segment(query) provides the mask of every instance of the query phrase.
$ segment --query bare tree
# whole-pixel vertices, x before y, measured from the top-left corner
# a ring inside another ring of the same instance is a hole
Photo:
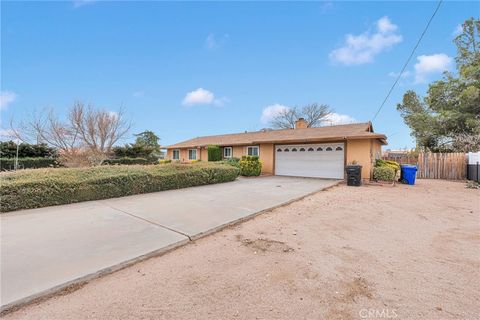
[[[276,114],[271,121],[270,124],[273,128],[280,129],[285,129],[294,128],[295,126],[295,122],[301,117],[297,107],[292,108],[284,109],[283,109]]]
[[[326,121],[329,115],[333,112],[328,105],[324,104],[313,103],[307,105],[300,109],[297,107],[285,109],[278,113],[272,120],[270,124],[273,128],[282,129],[288,129],[295,128],[295,122],[300,118],[304,118],[307,122],[307,127],[317,127],[322,125],[322,122]]]
[[[84,145],[92,154],[92,156],[98,157],[98,161],[102,162],[111,151],[114,144],[130,130],[130,123],[125,120],[123,107],[116,113],[95,109],[91,106],[86,107],[82,102],[76,102],[70,112],[69,116],[70,124],[79,134]]]
[[[68,115],[67,120],[63,121],[59,119],[56,112],[52,109],[42,113],[41,115],[34,115],[26,121],[20,123],[16,128],[11,120],[11,127],[17,138],[23,141],[28,142],[45,143],[58,149],[61,156],[68,166],[78,166],[85,165],[87,162],[92,165],[101,164],[112,150],[113,145],[127,133],[130,127],[130,123],[125,118],[123,109],[116,113],[113,113],[102,110],[96,109],[91,106],[86,107],[82,102],[75,102]]]

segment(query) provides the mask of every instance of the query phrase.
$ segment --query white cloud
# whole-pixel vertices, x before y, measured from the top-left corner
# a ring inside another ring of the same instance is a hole
[[[78,8],[86,5],[91,4],[97,1],[98,0],[73,0],[73,6],[74,8]]]
[[[204,44],[204,47],[209,50],[214,50],[224,46],[230,36],[227,34],[222,35],[224,36],[217,37],[214,33],[210,33],[207,37]]]
[[[392,24],[388,17],[384,16],[377,21],[377,27],[379,32],[383,34],[394,32],[398,29],[398,26],[394,24]]]
[[[17,95],[14,92],[10,91],[1,91],[0,94],[0,110],[8,107],[8,105],[15,101],[17,99]]]
[[[404,79],[410,77],[412,73],[409,71],[404,71],[402,75],[401,74],[401,79]],[[389,71],[388,76],[395,78],[397,78],[398,77],[400,73],[398,72],[390,72]]]
[[[463,33],[463,28],[461,24],[458,24],[455,29],[452,33],[453,36],[456,37],[461,34]]]
[[[428,80],[429,76],[442,73],[442,72],[450,70],[453,64],[453,60],[454,59],[443,53],[438,54],[428,55],[422,55],[417,57],[418,62],[414,65],[415,75],[415,83],[424,83]]]
[[[215,98],[214,93],[208,90],[201,88],[195,90],[187,93],[182,102],[182,104],[186,106],[203,105],[213,105],[219,107],[223,106],[229,102],[229,100],[227,97]]]
[[[347,34],[345,37],[345,44],[341,47],[332,51],[329,56],[332,61],[347,65],[363,64],[373,62],[375,56],[382,52],[390,49],[395,45],[399,43],[403,40],[402,36],[396,32],[398,27],[390,21],[386,16],[379,19],[376,23],[375,32],[368,31],[358,35]]]
[[[262,112],[261,119],[260,119],[263,124],[267,124],[274,119],[277,115],[281,113],[289,110],[290,108],[284,105],[278,104],[273,104],[264,108]]]
[[[348,115],[335,113],[333,113],[326,117],[327,118],[323,121],[323,125],[333,125],[348,124],[358,122],[357,120],[352,117]]]
[[[202,88],[199,88],[195,90],[187,93],[183,100],[183,105],[190,106],[202,104],[212,104],[215,98],[213,93],[209,91]]]

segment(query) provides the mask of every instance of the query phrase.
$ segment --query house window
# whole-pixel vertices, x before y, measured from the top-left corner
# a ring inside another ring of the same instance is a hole
[[[320,146],[319,148],[318,146],[317,151],[323,151],[323,150]]]
[[[282,152],[282,150],[283,149],[279,148],[278,147],[277,152]]]
[[[300,148],[299,151],[304,152],[305,150],[305,148]]]
[[[342,147],[336,147],[336,151],[342,151],[343,150]]]
[[[197,150],[195,149],[189,149],[188,152],[188,159],[191,160],[196,160],[197,158]]]
[[[223,151],[224,158],[231,158],[232,156],[232,147],[225,147],[224,146]]]
[[[291,151],[287,148],[283,151],[287,152]]]
[[[259,147],[257,146],[250,146],[248,147],[247,148],[247,155],[252,156],[259,156]]]
[[[332,151],[334,150],[330,147],[328,147],[327,146],[326,151]]]
[[[311,152],[315,150],[313,148],[309,148],[308,151]]]
[[[292,152],[296,152],[298,150],[296,148],[292,148]]]
[[[180,158],[180,150],[176,149],[174,151],[173,149],[172,158],[174,160],[179,160]]]

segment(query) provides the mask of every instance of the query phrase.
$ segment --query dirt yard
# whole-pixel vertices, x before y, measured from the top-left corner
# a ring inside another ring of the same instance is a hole
[[[422,319],[480,319],[480,190],[465,189],[465,183],[428,180],[417,180],[417,185],[389,187],[367,186],[359,188],[340,186],[321,192],[285,207],[274,210],[240,225],[202,239],[160,257],[154,258],[92,282],[72,293],[56,297],[6,315],[5,319]]]

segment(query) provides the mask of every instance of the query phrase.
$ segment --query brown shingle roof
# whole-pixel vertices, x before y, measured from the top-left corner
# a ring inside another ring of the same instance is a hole
[[[343,125],[327,126],[315,128],[293,129],[269,130],[231,134],[198,137],[171,145],[164,147],[168,149],[177,148],[186,148],[201,147],[211,145],[225,146],[244,145],[253,145],[263,143],[300,143],[341,140],[350,139],[379,139],[386,145],[386,135],[374,133],[370,122]]]

